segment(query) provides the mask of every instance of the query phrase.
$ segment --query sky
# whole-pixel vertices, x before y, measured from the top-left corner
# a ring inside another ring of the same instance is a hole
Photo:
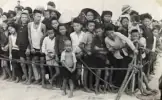
[[[156,0],[50,0],[53,1],[56,3],[56,7],[60,12],[64,12],[68,10],[74,13],[72,15],[76,16],[80,11],[83,8],[92,8],[96,10],[101,14],[103,10],[111,10],[113,13],[113,19],[117,19],[120,15],[121,14],[121,10],[122,6],[127,4],[131,6],[132,6],[132,8],[140,13],[144,13],[146,12],[150,13],[153,17],[153,18],[158,20],[162,19],[162,13],[159,13],[162,11],[162,7],[158,4],[157,4]],[[42,6],[46,7],[48,0],[21,0],[21,4],[24,6],[29,6],[33,8],[34,8],[39,5]],[[0,0],[0,3],[3,9],[6,11],[10,9],[12,9],[16,6],[17,2],[17,0]]]

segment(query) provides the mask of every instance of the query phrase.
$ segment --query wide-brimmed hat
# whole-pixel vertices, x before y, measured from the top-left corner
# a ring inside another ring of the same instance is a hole
[[[90,8],[85,8],[83,9],[82,9],[80,14],[84,14],[85,16],[88,12],[92,12],[94,15],[95,20],[96,18],[100,18],[100,14],[95,10]]]
[[[59,19],[61,15],[62,14],[58,11],[53,9],[54,10],[50,9],[48,10],[51,12],[55,12],[58,18],[56,19]]]
[[[130,5],[123,5],[122,10],[122,14],[123,14],[132,8],[131,7]]]

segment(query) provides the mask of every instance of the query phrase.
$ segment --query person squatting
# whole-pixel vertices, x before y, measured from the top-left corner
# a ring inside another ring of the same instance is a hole
[[[33,10],[29,7],[23,7],[20,5],[16,6],[14,10],[9,10],[7,13],[0,9],[0,57],[4,59],[1,59],[1,68],[2,78],[7,81],[20,82],[27,85],[34,84],[38,84],[45,88],[52,89],[59,88],[63,91],[63,95],[67,95],[66,89],[70,89],[69,97],[73,97],[73,93],[74,89],[82,89],[87,92],[95,92],[96,94],[113,90],[113,92],[118,91],[124,79],[126,74],[126,70],[108,70],[108,68],[128,68],[128,66],[131,62],[134,54],[140,55],[142,64],[144,65],[142,69],[143,70],[144,80],[141,81],[145,83],[146,87],[143,91],[143,95],[148,95],[153,92],[147,83],[150,79],[150,75],[154,73],[154,63],[157,54],[162,50],[161,46],[162,46],[161,22],[154,20],[150,14],[146,13],[140,15],[137,11],[132,10],[129,5],[124,5],[122,9],[122,14],[117,21],[118,22],[114,24],[112,20],[113,12],[109,11],[103,11],[101,15],[93,9],[87,8],[83,9],[77,17],[67,23],[61,23],[59,20],[62,16],[60,12],[55,9],[55,4],[52,2],[48,2],[47,10],[37,8]],[[85,66],[91,68],[90,72]],[[5,60],[7,57],[12,61]],[[21,62],[17,62],[13,59],[19,60]],[[145,63],[149,61],[153,61],[150,63]],[[111,84],[116,87],[108,85]],[[137,85],[135,89],[139,88]],[[92,70],[95,74],[91,73]],[[44,18],[42,21],[42,15]],[[105,81],[101,81],[102,78]]]

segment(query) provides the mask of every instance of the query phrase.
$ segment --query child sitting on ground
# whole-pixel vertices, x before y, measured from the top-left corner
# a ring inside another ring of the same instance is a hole
[[[69,98],[73,97],[74,83],[75,78],[76,74],[76,62],[77,62],[76,58],[75,53],[72,52],[72,44],[70,40],[66,40],[65,43],[65,51],[62,52],[61,56],[61,60],[63,68],[63,74],[64,72],[63,79],[64,77],[63,82],[63,95],[66,95],[66,87],[69,82],[70,88]]]

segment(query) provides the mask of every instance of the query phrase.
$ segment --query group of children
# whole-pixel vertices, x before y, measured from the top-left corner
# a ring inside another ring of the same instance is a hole
[[[127,70],[109,70],[106,68],[128,68],[129,63],[131,63],[132,59],[135,54],[140,56],[142,60],[144,74],[149,78],[150,74],[154,72],[153,62],[145,64],[148,61],[152,61],[155,59],[151,59],[155,56],[158,47],[158,52],[162,50],[161,45],[162,47],[161,29],[160,22],[152,19],[151,15],[147,13],[139,15],[139,13],[130,9],[132,8],[128,5],[123,6],[122,10],[122,14],[118,20],[118,24],[114,24],[111,19],[114,14],[110,11],[103,11],[101,17],[95,10],[88,8],[83,9],[78,17],[67,23],[60,23],[59,19],[61,15],[55,8],[55,4],[49,1],[47,10],[37,9],[33,10],[29,7],[23,8],[20,4],[15,7],[15,11],[10,11],[7,13],[0,9],[0,18],[1,22],[0,33],[0,47],[1,45],[0,57],[5,59],[1,59],[1,67],[3,75],[3,79],[10,81],[21,82],[21,81],[25,84],[41,84],[43,88],[47,88],[47,84],[50,84],[50,88],[53,88],[56,84],[58,80],[62,79],[60,87],[63,91],[63,95],[66,95],[66,89],[69,85],[70,92],[68,97],[72,97],[74,88],[77,88],[82,86],[85,91],[90,92],[95,91],[95,93],[99,93],[103,90],[105,92],[112,88],[117,91],[119,86],[120,87],[124,79]],[[85,66],[88,66],[91,70],[90,72]],[[149,94],[148,89],[144,94]],[[7,61],[6,58],[8,58],[12,61]],[[107,83],[113,84],[113,87]],[[92,74],[91,71],[92,71],[96,74]],[[105,81],[101,81],[100,77],[101,78]],[[42,21],[42,15],[44,18]],[[20,62],[15,61],[19,60]]]

